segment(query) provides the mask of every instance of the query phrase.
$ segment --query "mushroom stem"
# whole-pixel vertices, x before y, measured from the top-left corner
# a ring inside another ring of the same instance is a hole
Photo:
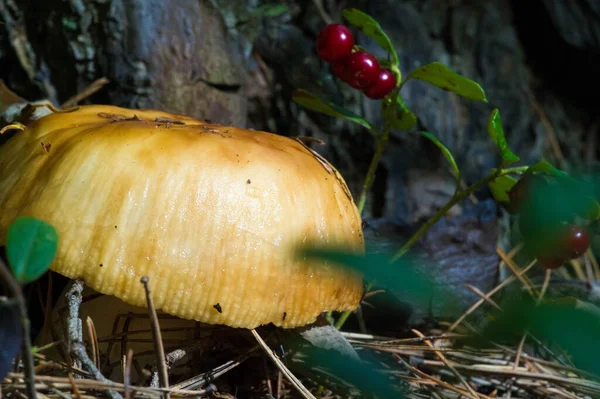
[[[95,379],[106,383],[111,383],[111,381],[105,378],[88,356],[82,341],[81,325],[81,321],[79,317],[79,311],[82,300],[82,294],[84,287],[84,282],[78,279],[74,281],[66,294],[69,312],[68,319],[68,337],[70,348],[70,352],[73,357],[82,364],[83,368]],[[111,399],[123,399],[119,393],[109,390],[107,392]]]

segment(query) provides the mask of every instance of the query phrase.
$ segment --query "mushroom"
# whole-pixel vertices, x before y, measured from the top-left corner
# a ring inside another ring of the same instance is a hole
[[[154,110],[133,110],[107,105],[86,105],[70,110],[52,113],[26,125],[0,148],[0,245],[5,244],[7,227],[19,216],[31,216],[50,222],[56,229],[60,238],[58,254],[51,266],[52,271],[73,279],[83,279],[87,286],[100,293],[113,296],[132,306],[146,307],[145,293],[139,278],[148,276],[155,306],[163,312],[184,319],[250,329],[270,323],[285,329],[311,324],[321,312],[355,310],[364,292],[361,273],[322,262],[297,258],[296,246],[310,244],[343,246],[358,253],[364,252],[361,218],[344,179],[332,165],[301,141],[271,133],[209,123],[191,117]]]

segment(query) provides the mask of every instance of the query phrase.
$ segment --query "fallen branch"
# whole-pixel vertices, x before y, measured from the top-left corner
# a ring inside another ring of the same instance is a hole
[[[97,380],[107,384],[112,384],[112,382],[103,376],[92,360],[89,358],[82,340],[82,336],[81,321],[79,317],[79,310],[82,300],[82,293],[84,288],[84,284],[82,280],[75,280],[66,294],[69,312],[68,319],[68,334],[70,353],[77,361],[81,363],[83,369],[93,376]],[[123,399],[120,394],[109,389],[107,392],[112,399]]]

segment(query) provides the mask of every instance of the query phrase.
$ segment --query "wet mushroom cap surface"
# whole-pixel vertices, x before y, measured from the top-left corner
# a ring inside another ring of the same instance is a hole
[[[335,265],[298,259],[295,251],[300,244],[341,245],[360,254],[365,250],[359,212],[343,179],[334,167],[300,141],[275,134],[207,123],[190,117],[153,110],[133,110],[112,106],[88,105],[69,112],[56,112],[32,122],[0,148],[0,245],[5,243],[7,227],[19,216],[33,216],[53,224],[59,234],[59,251],[51,269],[70,278],[81,278],[95,291],[115,296],[132,305],[145,306],[145,297],[140,278],[148,275],[155,306],[164,312],[186,319],[235,327],[251,328],[270,323],[286,328],[308,325],[323,311],[353,310],[358,306],[363,292],[362,274]]]

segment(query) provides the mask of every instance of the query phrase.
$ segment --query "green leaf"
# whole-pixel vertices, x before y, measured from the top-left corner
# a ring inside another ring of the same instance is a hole
[[[580,216],[588,220],[593,221],[600,219],[600,204],[595,197],[595,189],[594,185],[574,178],[567,173],[558,169],[546,161],[542,161],[530,166],[527,170],[525,174],[539,173],[551,176],[557,180],[562,188],[555,191],[553,197],[565,198],[562,202]]]
[[[517,179],[507,175],[498,177],[488,184],[488,185],[496,202],[506,203],[510,202],[507,192],[511,190],[513,186],[517,183]]]
[[[320,99],[304,89],[297,89],[292,96],[293,101],[306,108],[315,111],[331,116],[348,120],[361,125],[372,131],[372,125],[363,118],[344,108]]]
[[[350,23],[360,29],[364,34],[373,39],[385,50],[390,53],[393,59],[393,65],[398,66],[399,62],[398,56],[392,43],[389,37],[383,30],[378,22],[373,18],[367,14],[357,9],[344,9],[343,14],[344,18]]]
[[[582,199],[586,204],[584,209],[585,209],[582,213],[583,217],[590,221],[594,221],[600,219],[600,204],[597,200],[590,196],[586,196]]]
[[[501,121],[500,114],[498,109],[494,109],[490,115],[488,122],[488,132],[490,136],[498,148],[502,157],[505,162],[510,163],[518,162],[521,159],[513,153],[508,146]]]
[[[560,170],[555,167],[546,161],[542,161],[532,165],[527,169],[527,173],[534,172],[542,172],[550,174],[559,177],[564,176],[568,176],[567,173]]]
[[[435,136],[428,132],[420,131],[419,133],[434,143],[442,152],[456,173],[458,180],[460,177],[460,171],[452,154],[448,148],[438,140]]]
[[[391,119],[393,127],[400,130],[410,130],[415,126],[417,122],[417,118],[415,114],[407,107],[400,96],[398,95],[396,107],[392,106],[385,106],[384,111],[384,118],[387,120]]]
[[[554,195],[562,198],[566,208],[586,219],[592,221],[597,220],[600,216],[600,205],[596,198],[596,189],[593,183],[578,180],[563,172],[558,171],[563,174],[554,175],[561,187],[561,192]]]
[[[29,217],[19,217],[10,226],[8,230],[6,249],[9,264],[16,279],[21,283],[28,283],[35,280],[45,273],[54,259],[56,255],[58,247],[58,235],[53,226],[41,220]]]
[[[424,81],[447,91],[450,91],[467,98],[480,101],[488,102],[484,91],[479,84],[456,73],[440,62],[434,62],[413,70],[407,77],[406,80],[413,78]]]

